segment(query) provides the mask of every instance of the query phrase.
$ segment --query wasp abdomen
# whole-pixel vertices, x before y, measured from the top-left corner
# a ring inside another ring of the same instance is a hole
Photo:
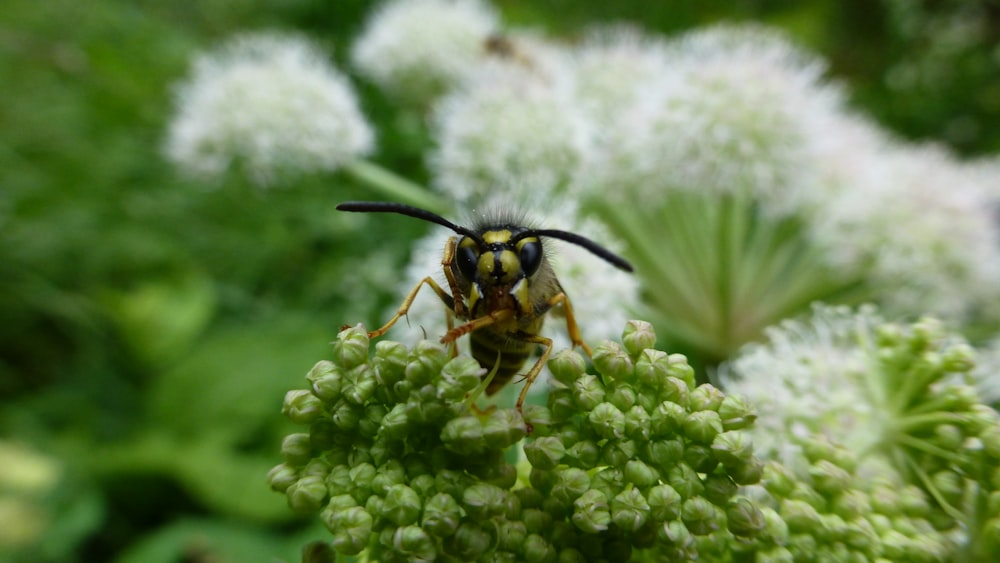
[[[518,340],[503,334],[499,334],[485,330],[480,330],[470,333],[471,354],[486,370],[490,371],[496,368],[496,373],[486,390],[487,395],[491,395],[503,388],[523,366],[536,345],[532,343]]]

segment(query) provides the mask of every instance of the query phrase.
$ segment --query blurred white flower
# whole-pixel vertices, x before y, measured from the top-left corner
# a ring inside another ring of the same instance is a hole
[[[977,315],[992,317],[1000,314],[1000,226],[996,219],[996,208],[986,191],[1000,179],[995,168],[960,162],[939,146],[905,146],[897,144],[872,153],[859,171],[842,178],[850,184],[831,193],[811,222],[811,228],[817,240],[826,247],[830,261],[837,267],[862,272],[886,310],[905,315],[933,314],[956,319]]]
[[[497,33],[500,26],[498,14],[488,3],[478,0],[392,0],[382,4],[374,11],[352,49],[353,64],[368,78],[393,95],[417,105],[424,105],[456,85],[465,74],[479,63],[484,56],[488,39]]]
[[[847,307],[831,307],[817,306],[808,320],[788,320],[766,330],[767,343],[747,345],[737,357],[721,367],[718,376],[719,384],[729,393],[742,395],[757,409],[758,418],[753,431],[754,446],[762,457],[794,463],[798,448],[790,437],[808,438],[813,433],[823,434],[854,452],[864,452],[882,437],[872,429],[878,429],[884,412],[879,402],[883,397],[872,394],[868,386],[874,361],[864,343],[882,321],[871,307],[856,312]]]
[[[776,31],[758,27],[721,25],[685,35],[666,45],[664,72],[657,78],[639,86],[641,93],[635,106],[625,113],[610,132],[603,161],[597,161],[590,177],[593,186],[625,186],[625,197],[645,197],[655,201],[663,190],[683,190],[713,194],[745,194],[772,205],[772,211],[785,212],[787,193],[807,189],[815,182],[812,161],[818,125],[840,110],[842,99],[839,89],[821,80],[826,67],[821,60],[800,50]]]
[[[440,101],[434,112],[434,135],[438,143],[428,159],[438,186],[462,206],[478,206],[499,192],[505,192],[507,200],[520,204],[523,194],[507,193],[507,188],[530,186],[537,197],[539,188],[543,193],[554,194],[564,190],[582,162],[587,159],[592,148],[590,123],[582,106],[574,96],[571,74],[566,65],[550,64],[548,59],[536,59],[538,64],[526,64],[520,57],[511,60],[494,58],[486,62],[458,88]]]
[[[1000,337],[996,337],[984,347],[978,349],[977,364],[973,372],[973,376],[977,390],[985,402],[1000,407]]]
[[[665,41],[645,34],[639,29],[622,25],[614,25],[591,29],[582,42],[571,52],[576,81],[577,95],[587,107],[596,122],[596,134],[600,137],[614,127],[617,120],[643,96],[649,95],[645,92],[649,85],[669,71]]]
[[[166,150],[167,157],[186,172],[195,176],[217,177],[233,165],[242,165],[252,181],[260,185],[272,184],[280,174],[332,170],[372,150],[375,136],[358,108],[356,97],[349,81],[329,63],[323,53],[301,37],[271,33],[256,33],[235,37],[215,50],[197,57],[188,78],[178,86],[176,97],[176,112],[169,126]]]

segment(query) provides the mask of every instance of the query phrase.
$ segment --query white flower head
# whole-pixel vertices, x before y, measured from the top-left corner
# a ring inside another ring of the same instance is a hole
[[[380,5],[373,13],[352,49],[352,62],[364,75],[391,94],[418,105],[426,104],[452,87],[483,58],[488,39],[500,29],[499,16],[489,4],[480,0],[391,0]]]
[[[178,86],[176,113],[169,127],[165,150],[169,159],[194,176],[217,177],[236,163],[242,165],[252,181],[260,185],[270,184],[281,174],[332,170],[372,150],[374,141],[373,132],[360,112],[354,92],[348,80],[328,62],[324,54],[302,37],[272,33],[255,33],[235,37],[215,50],[199,56],[195,61],[189,77]]]
[[[902,315],[933,314],[956,319],[977,315],[995,318],[1000,312],[1000,227],[996,219],[996,208],[987,191],[1000,180],[997,168],[959,162],[942,148],[934,145],[914,146],[898,145],[881,151],[868,164],[868,170],[853,176],[853,182],[832,195],[811,223],[815,236],[827,249],[831,260],[836,266],[863,273],[876,291],[877,297],[886,309]]]
[[[517,60],[491,59],[483,64],[463,85],[441,100],[435,109],[433,128],[437,144],[429,159],[437,186],[462,205],[477,206],[495,194],[499,186],[527,185],[551,194],[564,190],[592,148],[590,123],[584,110],[574,97],[570,73],[557,71],[561,65],[526,65]]]
[[[665,43],[661,40],[644,34],[639,29],[622,25],[601,26],[590,30],[582,42],[572,53],[572,61],[576,77],[577,94],[588,107],[598,124],[597,134],[601,135],[602,129],[613,127],[615,122],[645,94],[646,88],[668,71],[668,57]]]
[[[996,406],[1000,405],[1000,337],[996,337],[987,345],[978,350],[976,367],[973,372],[973,377],[978,391],[985,402]]]
[[[619,120],[606,145],[610,150],[594,177],[599,185],[621,185],[643,197],[656,199],[660,191],[679,189],[712,194],[741,193],[777,205],[772,209],[782,213],[786,193],[806,188],[812,183],[811,146],[817,128],[813,123],[840,109],[840,91],[821,80],[826,67],[820,60],[803,52],[776,31],[758,27],[721,25],[684,35],[667,45],[664,74],[647,85],[637,104]]]
[[[722,367],[718,375],[719,382],[727,392],[744,396],[757,410],[759,415],[753,431],[754,448],[764,457],[792,463],[798,453],[790,436],[807,437],[814,433],[823,434],[853,451],[863,451],[881,437],[873,428],[878,428],[881,407],[866,386],[873,360],[859,340],[872,337],[874,330],[882,321],[870,307],[856,312],[846,307],[817,307],[808,320],[788,320],[766,331],[767,343],[747,345],[737,357]]]

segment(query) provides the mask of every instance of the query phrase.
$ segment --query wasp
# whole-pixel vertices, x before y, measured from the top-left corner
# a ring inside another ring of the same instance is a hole
[[[458,235],[448,238],[441,263],[450,293],[429,276],[422,279],[408,294],[394,316],[380,328],[369,333],[370,338],[381,336],[406,314],[421,288],[426,285],[434,291],[449,310],[448,331],[439,341],[450,345],[463,335],[470,334],[471,354],[492,377],[486,388],[487,395],[492,395],[505,386],[522,368],[531,354],[541,346],[543,353],[523,377],[525,383],[515,406],[521,411],[529,388],[547,362],[553,347],[552,340],[540,334],[546,314],[555,307],[561,306],[570,340],[590,357],[593,351],[582,339],[570,301],[560,284],[543,250],[544,238],[558,239],[582,247],[616,267],[628,272],[634,271],[629,262],[583,236],[567,231],[526,227],[512,218],[497,217],[484,220],[473,228],[459,226],[430,211],[398,203],[384,202],[346,202],[336,206],[339,211],[391,213],[401,214],[446,227]],[[453,317],[463,322],[453,327]]]

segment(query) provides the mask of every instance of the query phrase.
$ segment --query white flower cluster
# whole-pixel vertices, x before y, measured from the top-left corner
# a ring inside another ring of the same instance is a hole
[[[499,17],[492,6],[479,0],[395,0],[383,4],[375,10],[355,44],[352,53],[353,64],[368,78],[396,97],[418,105],[424,105],[457,84],[467,72],[474,68],[483,55],[487,42],[499,30]]]
[[[190,75],[177,89],[176,114],[170,124],[166,146],[166,155],[184,171],[195,176],[216,178],[235,164],[243,166],[251,180],[260,185],[270,185],[285,172],[331,171],[372,150],[374,141],[373,132],[360,112],[354,92],[348,80],[328,62],[324,54],[304,39],[295,36],[270,33],[256,33],[236,37],[219,48],[196,59]]]

